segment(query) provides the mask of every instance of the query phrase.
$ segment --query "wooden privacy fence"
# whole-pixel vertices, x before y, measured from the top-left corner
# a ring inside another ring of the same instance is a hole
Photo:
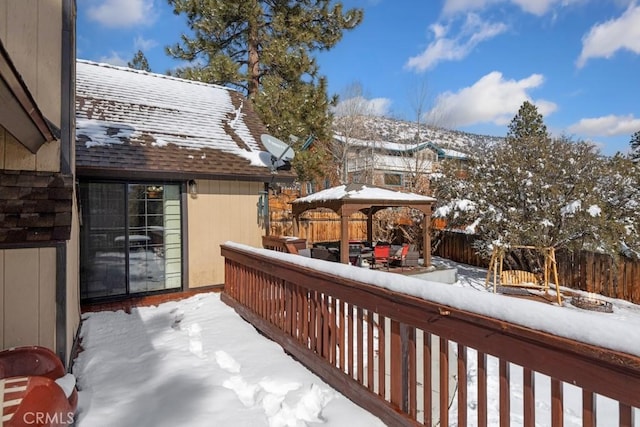
[[[514,324],[399,293],[346,277],[293,263],[295,255],[276,255],[272,251],[231,244],[222,246],[222,254],[225,258],[225,287],[222,299],[264,334],[283,346],[285,350],[336,389],[389,425],[397,426],[418,424],[447,426],[451,424],[488,426],[489,413],[498,412],[499,426],[509,426],[512,418],[512,370],[521,369],[522,416],[518,423],[534,427],[540,396],[548,394],[552,426],[563,426],[564,391],[565,387],[578,387],[582,402],[581,418],[584,426],[596,426],[597,395],[607,396],[617,402],[613,405],[619,426],[632,426],[634,408],[640,407],[640,358],[545,333]],[[498,390],[489,386],[488,367],[497,365]],[[533,374],[550,376],[548,390],[541,390]],[[468,387],[470,375],[477,377],[477,387]],[[470,402],[476,407],[474,421],[469,416]],[[394,274],[379,272],[370,274]]]
[[[557,254],[557,260],[559,279],[561,285],[614,298],[623,299],[635,303],[640,303],[640,261],[622,257],[616,262],[611,256],[586,251],[572,252],[560,250]]]
[[[485,258],[479,255],[473,247],[473,243],[478,238],[474,235],[459,232],[439,231],[439,242],[433,254],[454,261],[480,267],[487,268],[489,265],[490,258]]]
[[[600,254],[587,251],[579,251],[571,252],[564,250],[555,252],[560,285],[571,288],[622,299],[635,303],[640,303],[640,261],[624,257],[620,257],[617,261],[605,254]],[[477,237],[469,234],[444,231],[441,241],[434,254],[454,261],[486,268],[490,262],[476,253],[473,244]]]
[[[332,212],[311,211],[307,212],[303,215],[299,224],[299,228],[298,237],[306,239],[309,243],[340,240],[341,225],[339,216]],[[293,225],[291,217],[284,212],[272,212],[270,222],[270,234],[277,236],[288,236],[292,235]],[[349,221],[349,235],[351,239],[360,240],[365,240],[367,235],[366,231],[367,223],[367,218],[363,215],[360,216],[354,215]]]

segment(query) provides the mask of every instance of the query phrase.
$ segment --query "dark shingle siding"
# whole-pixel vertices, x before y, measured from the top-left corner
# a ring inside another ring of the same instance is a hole
[[[51,243],[68,240],[71,232],[73,197],[73,178],[69,175],[50,172],[16,171],[2,170],[0,176],[0,247],[9,247],[20,245]]]

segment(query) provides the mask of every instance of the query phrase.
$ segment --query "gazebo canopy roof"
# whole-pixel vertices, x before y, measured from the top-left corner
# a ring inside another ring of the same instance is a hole
[[[298,218],[304,211],[321,208],[328,208],[340,215],[341,228],[340,249],[340,261],[345,264],[349,262],[349,231],[348,224],[350,215],[359,211],[367,214],[367,240],[371,241],[373,237],[372,217],[375,212],[390,207],[410,207],[420,210],[424,216],[424,222],[423,244],[425,265],[429,266],[431,258],[429,223],[431,208],[436,199],[413,193],[405,193],[371,185],[359,184],[349,184],[330,188],[295,200],[291,202],[294,221],[294,233],[298,232]]]
[[[411,206],[416,208],[429,207],[437,200],[431,197],[412,193],[401,192],[366,184],[353,184],[336,186],[295,200],[291,202],[294,215],[308,210],[320,208],[328,208],[337,213],[341,212],[345,206],[350,206],[349,211],[366,211],[371,209],[375,211],[389,207]]]

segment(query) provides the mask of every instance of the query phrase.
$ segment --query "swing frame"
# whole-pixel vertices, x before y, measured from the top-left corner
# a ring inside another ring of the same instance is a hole
[[[539,247],[523,245],[515,245],[507,248],[499,246],[494,247],[489,266],[485,283],[485,287],[488,289],[492,274],[493,276],[493,293],[497,292],[498,281],[503,286],[526,288],[531,288],[543,290],[545,294],[549,293],[550,276],[553,275],[554,282],[556,286],[557,304],[562,306],[562,298],[560,293],[556,259],[554,247]],[[544,258],[544,266],[543,281],[542,285],[522,282],[518,283],[502,283],[503,273],[508,272],[514,272],[513,277],[522,277],[525,275],[531,275],[534,273],[518,270],[504,270],[503,267],[505,253],[508,249],[530,249],[538,251]]]

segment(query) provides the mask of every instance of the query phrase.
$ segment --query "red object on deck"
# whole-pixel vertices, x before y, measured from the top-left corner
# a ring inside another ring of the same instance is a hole
[[[77,393],[75,386],[68,399],[62,387],[54,381],[64,376],[66,372],[62,363],[52,351],[46,348],[37,346],[19,347],[0,351],[0,390],[3,396],[2,417],[2,427],[40,426],[67,426],[73,424],[73,418],[77,405]]]

